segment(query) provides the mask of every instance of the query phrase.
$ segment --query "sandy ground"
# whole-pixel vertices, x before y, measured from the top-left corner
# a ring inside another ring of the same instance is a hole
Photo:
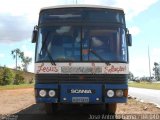
[[[34,95],[34,91],[33,88],[27,88],[29,89],[24,89],[8,90],[0,90],[0,114],[10,114],[15,113],[35,103]]]
[[[16,113],[31,114],[45,114],[44,108],[43,104],[35,104],[34,96],[34,92],[33,88],[29,88],[27,89],[8,90],[1,90],[0,93],[0,114],[12,114]],[[160,109],[155,107],[155,105],[147,103],[142,103],[133,99],[129,98],[127,103],[118,104],[117,109],[116,115],[117,114],[160,114]]]

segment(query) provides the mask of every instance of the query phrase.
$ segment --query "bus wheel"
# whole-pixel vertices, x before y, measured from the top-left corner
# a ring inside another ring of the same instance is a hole
[[[115,114],[117,106],[117,104],[115,103],[109,103],[111,104],[107,104],[105,105],[106,111],[108,114]]]
[[[57,111],[58,107],[58,104],[52,103],[45,103],[45,109],[47,114],[53,114]]]

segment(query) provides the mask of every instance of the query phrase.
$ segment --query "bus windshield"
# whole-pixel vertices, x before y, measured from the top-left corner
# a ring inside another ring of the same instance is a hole
[[[66,62],[68,61],[87,62],[112,62],[116,61],[123,62],[127,62],[127,49],[125,31],[123,28],[98,27],[86,26],[85,27],[81,26],[53,26],[47,27],[42,26],[44,27],[39,28],[39,33],[37,47],[36,58],[36,62],[40,62],[44,61],[49,62],[51,61],[50,56],[55,62],[57,61]]]

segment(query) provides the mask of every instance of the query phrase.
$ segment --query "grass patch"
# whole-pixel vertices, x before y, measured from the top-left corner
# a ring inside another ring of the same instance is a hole
[[[133,87],[142,88],[153,89],[160,90],[160,83],[156,83],[144,82],[136,83],[138,82],[129,82],[128,86],[129,84],[129,87]]]
[[[0,90],[4,90],[17,89],[29,88],[33,88],[34,87],[34,83],[32,84],[26,84],[14,85],[10,85],[0,86]]]

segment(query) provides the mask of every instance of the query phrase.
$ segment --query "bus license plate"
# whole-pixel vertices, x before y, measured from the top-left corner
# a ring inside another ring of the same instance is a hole
[[[89,103],[89,97],[72,97],[72,102],[75,103]]]

